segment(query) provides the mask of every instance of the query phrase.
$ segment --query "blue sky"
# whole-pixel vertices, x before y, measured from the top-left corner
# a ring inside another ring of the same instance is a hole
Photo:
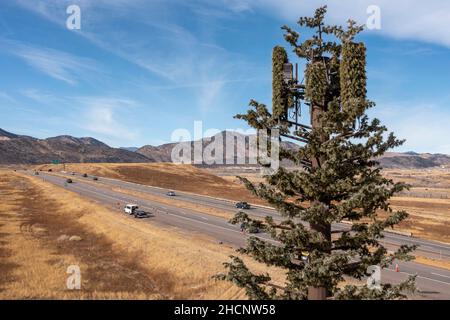
[[[350,17],[364,23],[367,18],[366,7],[374,3],[381,8],[381,30],[368,30],[360,39],[366,41],[368,48],[369,97],[378,104],[369,114],[379,118],[400,137],[408,141],[399,151],[408,151],[450,153],[450,31],[450,2],[443,0],[414,1],[360,0],[349,1],[223,0],[160,1],[146,0],[46,0],[13,0],[0,3],[0,128],[13,132],[42,138],[64,134],[95,137],[113,146],[137,146],[170,142],[172,132],[179,127],[194,131],[194,121],[203,120],[203,129],[248,129],[243,122],[233,119],[234,114],[245,111],[251,98],[271,105],[271,50],[274,45],[285,45],[280,28],[284,23],[294,27],[299,16],[310,15],[318,5],[329,4],[329,22],[343,24]],[[75,3],[81,7],[81,30],[66,29],[66,7]]]

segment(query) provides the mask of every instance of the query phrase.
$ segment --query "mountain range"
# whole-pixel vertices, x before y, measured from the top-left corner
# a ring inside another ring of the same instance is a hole
[[[50,163],[56,160],[67,163],[92,162],[147,162],[152,161],[143,155],[138,153],[122,149],[112,148],[102,142],[90,137],[80,138],[65,135],[44,139],[39,139],[23,135],[17,135],[0,129],[0,164],[33,164]]]
[[[116,163],[149,162],[171,162],[171,155],[176,143],[169,143],[158,146],[146,145],[139,148],[135,147],[113,148],[100,141],[90,137],[77,138],[65,135],[43,139],[39,139],[23,135],[19,135],[0,129],[0,164],[34,164],[49,163],[56,160],[63,163],[97,162]],[[388,152],[378,160],[384,168],[415,168],[450,167],[450,156],[443,154],[433,154],[425,153],[421,154],[413,152],[399,153]],[[243,162],[248,163],[248,148],[250,137],[234,132],[224,131],[211,138],[204,138],[201,143],[204,149],[213,139],[222,138],[224,142],[224,153],[222,157],[223,162],[227,164],[227,160],[235,164],[238,158],[244,156]],[[228,154],[225,145],[226,139],[232,137],[234,148],[240,151]],[[287,141],[282,143],[284,148],[296,148],[295,144]],[[241,137],[246,142],[244,146],[239,146],[237,142]],[[185,146],[193,148],[194,141],[184,142]],[[193,158],[193,150],[190,154]]]

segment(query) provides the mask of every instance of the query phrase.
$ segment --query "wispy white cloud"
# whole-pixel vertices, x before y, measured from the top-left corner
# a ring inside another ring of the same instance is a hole
[[[58,16],[68,4],[76,3],[81,6],[84,27],[76,33],[84,37],[97,46],[126,60],[140,67],[161,80],[158,85],[169,88],[178,87],[186,88],[192,84],[191,93],[195,95],[197,107],[204,112],[208,105],[211,110],[218,102],[218,97],[225,92],[227,84],[237,81],[247,81],[246,71],[252,66],[243,57],[227,50],[216,44],[212,36],[214,24],[208,24],[204,32],[195,33],[180,25],[176,17],[181,9],[197,14],[191,9],[196,6],[204,8],[209,7],[230,14],[243,12],[251,8],[247,3],[234,0],[222,0],[227,4],[206,2],[202,0],[190,2],[176,0],[168,1],[143,1],[139,0],[121,1],[58,1],[54,0],[30,2],[19,0],[20,5],[52,21],[61,25],[61,17]],[[139,31],[133,33],[113,28],[120,21],[126,23]]]
[[[376,115],[390,130],[394,132],[399,139],[406,139],[405,144],[398,149],[401,151],[414,151],[419,152],[442,153],[450,154],[450,144],[449,140],[450,134],[450,127],[448,124],[450,117],[450,110],[440,105],[429,103],[416,103],[412,102],[404,103],[392,102],[390,103],[380,103],[377,107]]]
[[[76,136],[92,136],[112,146],[135,145],[137,141],[141,141],[141,131],[135,126],[138,109],[142,107],[140,102],[124,97],[108,96],[77,96],[53,94],[36,89],[28,89],[20,91],[14,107],[14,111],[20,110],[20,123],[29,126],[27,134],[35,135],[39,132],[44,132],[46,126],[50,128],[51,135],[70,134],[77,132]],[[44,112],[42,108],[24,107],[30,102],[20,100],[20,96],[25,97],[48,107]],[[8,94],[0,91],[0,102],[3,98],[6,102],[12,97]],[[4,103],[0,104],[3,113],[11,110]],[[44,137],[49,135],[38,135]],[[59,110],[64,110],[62,114]]]
[[[0,39],[0,47],[3,51],[14,55],[23,60],[32,67],[55,79],[63,81],[71,85],[75,85],[79,80],[84,78],[90,73],[98,73],[100,70],[94,60],[88,58],[80,57],[61,51],[49,48],[44,48],[36,47],[19,42],[7,39]]]
[[[128,111],[138,106],[137,102],[129,99],[105,97],[76,97],[72,99],[80,105],[79,112],[79,125],[82,129],[94,134],[100,138],[108,142],[113,141],[118,141],[122,143],[133,143],[138,135],[137,129],[132,126],[132,117],[127,119],[127,115],[132,113]]]
[[[21,94],[27,98],[35,101],[41,104],[46,104],[51,103],[57,101],[61,101],[61,99],[50,93],[44,92],[34,89],[28,89],[20,91]]]
[[[361,23],[365,23],[368,17],[367,10],[368,6],[373,5],[379,6],[381,10],[381,30],[373,30],[372,33],[396,38],[417,40],[434,43],[450,47],[450,34],[448,31],[450,27],[450,2],[441,0],[430,0],[426,1],[418,0],[354,0],[350,1],[334,0],[313,0],[303,1],[281,0],[241,0],[251,8],[262,9],[292,23],[298,20],[299,16],[306,16],[311,15],[318,6],[328,5],[328,18],[330,23],[344,24],[347,19],[351,18]]]
[[[0,91],[0,100],[3,100],[10,103],[15,103],[17,102],[15,98],[9,94],[3,91]]]

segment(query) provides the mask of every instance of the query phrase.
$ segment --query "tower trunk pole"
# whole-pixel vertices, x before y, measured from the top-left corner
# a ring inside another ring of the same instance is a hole
[[[308,287],[308,300],[325,300],[328,295],[327,288],[323,286],[317,287]],[[331,224],[325,223],[320,223],[318,224],[310,224],[310,228],[315,231],[321,233],[326,240],[331,241]],[[324,112],[324,108],[317,105],[313,105],[311,109],[311,115],[312,129],[317,128],[321,126],[320,115]],[[320,167],[324,159],[314,157],[311,159],[312,169],[313,171]],[[323,143],[328,139],[325,135],[322,139]],[[318,201],[317,201],[312,204],[318,204]]]

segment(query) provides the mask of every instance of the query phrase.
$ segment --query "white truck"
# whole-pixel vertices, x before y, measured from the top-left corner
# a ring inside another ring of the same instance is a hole
[[[133,214],[135,210],[137,210],[139,208],[138,205],[134,204],[127,204],[124,208],[124,212],[131,215],[132,214]]]

